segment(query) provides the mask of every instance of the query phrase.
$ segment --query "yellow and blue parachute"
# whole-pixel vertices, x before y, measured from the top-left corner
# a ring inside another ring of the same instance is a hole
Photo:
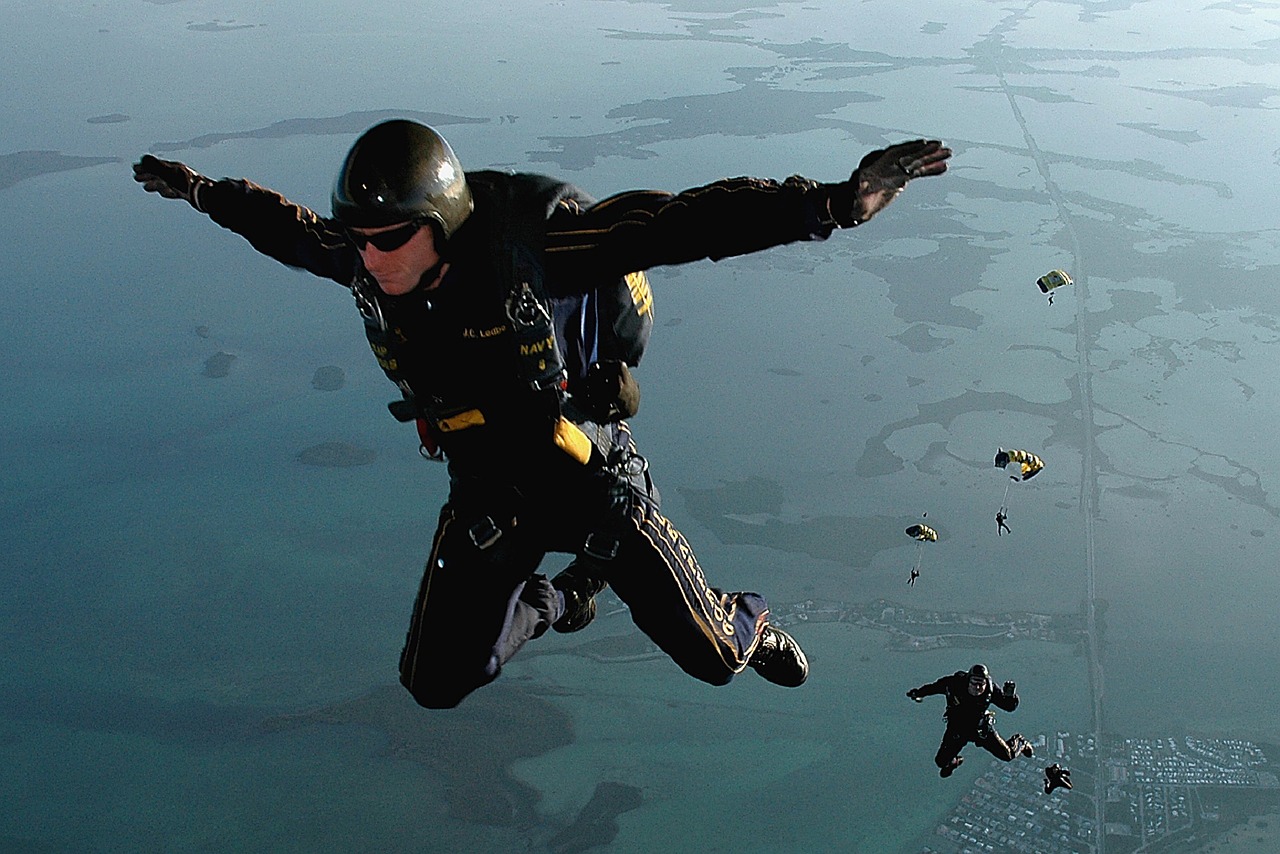
[[[1044,468],[1044,461],[1038,456],[1026,450],[1012,449],[1007,450],[999,448],[994,459],[994,467],[1006,469],[1012,465],[1017,465],[1022,481],[1030,480]]]
[[[935,529],[923,524],[915,524],[905,529],[906,535],[922,542],[926,541],[935,542],[938,540],[938,533]]]
[[[1053,299],[1053,295],[1052,291],[1060,287],[1072,285],[1073,283],[1071,278],[1064,270],[1054,269],[1037,279],[1037,284],[1041,292],[1048,295],[1049,304],[1052,304]]]

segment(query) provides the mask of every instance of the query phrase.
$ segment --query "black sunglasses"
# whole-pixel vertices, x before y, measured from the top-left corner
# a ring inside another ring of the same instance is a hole
[[[424,223],[415,220],[393,229],[372,234],[363,234],[348,230],[348,237],[355,245],[358,250],[363,251],[370,245],[385,253],[397,250],[407,243],[418,231]]]

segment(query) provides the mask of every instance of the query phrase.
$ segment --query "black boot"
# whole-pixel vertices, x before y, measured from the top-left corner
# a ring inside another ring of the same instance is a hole
[[[794,638],[784,631],[766,623],[763,628],[755,650],[748,661],[748,665],[766,680],[784,687],[798,687],[806,681],[808,674],[808,664],[806,656]]]
[[[964,760],[963,756],[955,756],[948,764],[941,767],[939,773],[941,778],[947,778],[962,764]]]
[[[576,632],[586,627],[594,618],[596,614],[595,596],[606,588],[607,583],[595,575],[595,567],[591,562],[578,558],[551,580],[552,586],[563,594],[565,609],[561,616],[551,627],[556,631],[562,633]]]
[[[1032,744],[1021,733],[1017,733],[1010,737],[1008,742],[1013,758],[1021,756],[1030,757],[1034,756],[1034,749]]]

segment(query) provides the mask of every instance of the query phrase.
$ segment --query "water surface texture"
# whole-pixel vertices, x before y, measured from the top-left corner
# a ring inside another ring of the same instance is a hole
[[[13,1],[0,34],[8,72],[0,92],[0,227],[8,321],[0,341],[0,696],[0,849],[37,852],[917,852],[945,844],[933,831],[987,767],[980,753],[947,782],[933,768],[942,704],[912,705],[904,690],[979,661],[1019,685],[1023,707],[999,719],[1002,732],[1280,741],[1280,456],[1273,438],[1280,407],[1280,3],[1165,0],[866,0],[587,0],[445,3],[159,0],[102,3]],[[494,685],[448,713],[420,710],[395,686],[397,657],[447,477],[384,408],[396,395],[371,358],[352,302],[340,287],[273,264],[183,204],[141,192],[128,167],[144,151],[185,161],[206,174],[250,177],[324,213],[336,168],[359,131],[395,115],[438,127],[466,165],[557,173],[599,197],[636,186],[675,190],[735,175],[843,180],[866,151],[916,136],[944,138],[956,153],[946,177],[916,182],[878,219],[825,241],[732,260],[652,271],[658,325],[640,374],[645,404],[633,427],[674,521],[688,536],[713,584],[762,592],[810,654],[810,684],[787,692],[747,672],[725,689],[700,685],[650,648],[609,593],[588,632],[535,640]],[[1040,476],[1008,489],[1010,534],[998,538],[994,518],[1008,481],[990,462],[998,447],[1029,449],[1047,462]],[[1068,628],[1046,637],[955,629],[1030,614]],[[1074,278],[1049,304],[1034,281],[1056,267]],[[941,539],[920,547],[901,532],[925,514]],[[1101,814],[1083,792],[1070,806],[1087,821]]]

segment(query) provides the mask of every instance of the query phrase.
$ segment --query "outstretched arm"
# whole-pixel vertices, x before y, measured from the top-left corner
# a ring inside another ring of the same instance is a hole
[[[167,198],[184,200],[222,226],[244,237],[260,252],[280,262],[347,285],[354,281],[360,269],[358,252],[342,230],[305,207],[290,202],[279,194],[245,180],[227,179],[215,181],[176,161],[162,160],[148,154],[133,166],[134,178],[146,190]]]
[[[951,151],[939,141],[916,140],[868,153],[847,181],[825,184],[794,176],[783,182],[754,178],[727,179],[676,194],[657,191],[634,191],[612,196],[582,211],[566,205],[552,217],[547,236],[547,264],[556,270],[549,280],[570,281],[704,259],[719,260],[797,241],[826,239],[836,228],[854,227],[876,215],[904,189],[909,180],[943,174]]]
[[[916,688],[910,689],[906,695],[917,702],[921,702],[924,697],[946,693],[947,682],[950,677],[943,677],[933,682]]]

